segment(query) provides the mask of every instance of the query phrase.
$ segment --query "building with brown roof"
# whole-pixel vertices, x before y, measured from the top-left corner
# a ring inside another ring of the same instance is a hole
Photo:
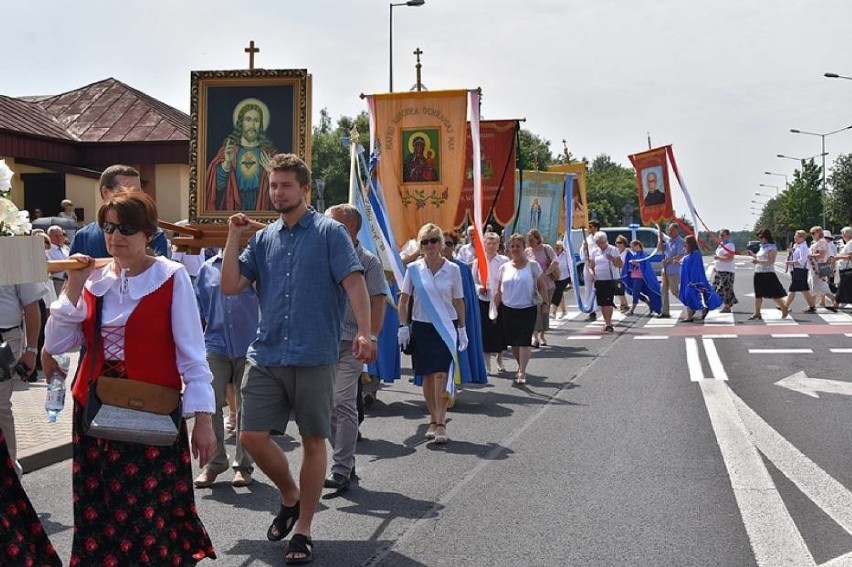
[[[50,96],[11,97],[0,95],[0,156],[14,171],[12,199],[18,206],[31,211],[39,207],[45,216],[58,215],[62,199],[71,199],[77,210],[78,219],[86,223],[93,219],[100,204],[96,183],[104,167],[117,163],[132,165],[141,171],[144,190],[156,198],[162,220],[178,220],[188,216],[189,154],[190,116],[112,77],[68,92]]]

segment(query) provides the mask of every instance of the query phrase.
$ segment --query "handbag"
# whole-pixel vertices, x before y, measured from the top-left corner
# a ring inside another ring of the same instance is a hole
[[[617,278],[613,270],[612,264],[610,262],[610,270],[613,283],[613,291],[614,291],[613,295],[624,295],[624,286],[622,281],[619,277]]]
[[[821,263],[820,261],[817,266],[818,277],[823,278],[829,278],[831,275],[831,263],[829,262]]]
[[[557,282],[560,278],[560,269],[557,263],[554,269],[547,274],[550,279]],[[555,260],[551,259],[546,247],[545,248],[545,253],[549,263],[550,268]]]
[[[94,379],[94,364],[91,364],[88,382],[89,389],[84,418],[84,433],[91,437],[108,440],[136,443],[146,445],[168,446],[174,444],[178,437],[181,416],[180,407],[180,392],[172,388],[137,380],[104,376]],[[96,304],[96,321],[94,335],[93,358],[101,349],[101,324],[102,298],[98,298]]]
[[[533,286],[533,292],[532,296],[534,305],[537,306],[541,306],[544,302],[543,298],[538,288],[537,282],[532,272],[532,270],[530,267],[530,275],[532,280]]]

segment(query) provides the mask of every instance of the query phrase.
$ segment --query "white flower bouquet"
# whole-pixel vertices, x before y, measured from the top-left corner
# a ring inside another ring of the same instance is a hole
[[[11,190],[11,181],[13,173],[4,160],[0,160],[0,285],[8,285],[32,282],[46,281],[47,275],[47,265],[44,250],[44,240],[40,235],[30,236],[31,228],[27,211],[20,211],[8,197]]]

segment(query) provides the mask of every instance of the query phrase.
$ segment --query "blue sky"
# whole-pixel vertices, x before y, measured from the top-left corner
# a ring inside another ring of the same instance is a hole
[[[822,78],[826,70],[852,76],[851,3],[846,0],[724,0],[708,1],[656,0],[426,0],[425,6],[394,8],[394,90],[405,90],[414,83],[413,49],[423,48],[424,82],[431,90],[482,87],[485,118],[525,117],[527,128],[551,141],[557,153],[566,139],[573,154],[590,158],[604,152],[627,166],[627,155],[645,149],[647,131],[655,145],[673,144],[680,168],[700,214],[711,227],[739,229],[754,222],[749,210],[755,192],[775,192],[758,184],[784,185],[783,178],[763,175],[765,170],[792,175],[796,162],[775,158],[778,153],[801,157],[820,153],[820,138],[788,133],[791,128],[825,133],[852,124],[852,82]],[[388,3],[371,0],[256,0],[250,3],[190,0],[54,1],[49,6],[35,2],[4,3],[4,65],[0,93],[14,96],[58,93],[112,76],[188,112],[190,70],[246,68],[244,48],[252,38],[261,49],[255,65],[267,68],[307,68],[314,76],[314,116],[325,106],[334,116],[355,114],[365,107],[358,93],[385,92],[388,86]],[[826,139],[829,164],[838,153],[852,153],[851,130]],[[674,199],[677,212],[686,212],[682,197]]]

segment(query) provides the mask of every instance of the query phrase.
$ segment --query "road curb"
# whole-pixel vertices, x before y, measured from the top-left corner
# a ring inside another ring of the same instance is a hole
[[[70,440],[66,441],[55,441],[51,443],[46,443],[40,446],[35,450],[24,451],[18,454],[18,458],[24,473],[29,473],[39,469],[44,468],[68,459],[72,458],[72,444]]]

